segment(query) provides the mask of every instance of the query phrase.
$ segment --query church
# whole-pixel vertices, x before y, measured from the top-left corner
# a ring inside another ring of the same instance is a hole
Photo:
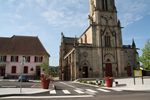
[[[78,37],[66,37],[62,32],[61,36],[60,53],[59,51],[60,59],[59,57],[60,75],[60,79],[63,80],[74,80],[80,78],[93,78],[114,77],[125,77],[132,76],[133,69],[138,66],[137,58],[138,54],[136,48],[136,46],[134,40],[133,40],[131,45],[123,45],[122,42],[122,33],[121,28],[122,30],[121,24],[117,16],[117,11],[115,5],[115,0],[89,0],[89,4],[90,6],[88,20],[89,18],[89,27]]]

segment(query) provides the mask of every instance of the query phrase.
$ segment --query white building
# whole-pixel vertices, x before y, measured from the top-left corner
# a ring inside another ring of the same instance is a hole
[[[21,74],[27,75],[31,78],[33,79],[35,78],[39,78],[39,77],[41,73],[41,69],[40,67],[41,63],[47,60],[48,62],[49,58],[49,55],[45,48],[43,46],[38,37],[24,36],[15,36],[15,35],[10,38],[8,38],[0,37],[0,76],[3,77],[12,78],[16,78]],[[23,56],[25,59],[24,63],[22,63],[23,61]]]

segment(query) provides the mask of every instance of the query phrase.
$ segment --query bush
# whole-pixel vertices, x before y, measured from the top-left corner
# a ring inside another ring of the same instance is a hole
[[[96,83],[91,81],[90,80],[89,84],[96,85]]]
[[[83,83],[87,83],[87,81],[83,81]]]

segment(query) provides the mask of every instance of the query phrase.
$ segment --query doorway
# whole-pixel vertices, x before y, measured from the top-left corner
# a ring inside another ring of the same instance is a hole
[[[36,78],[40,78],[41,73],[41,69],[40,66],[36,66]]]
[[[5,76],[5,67],[4,66],[0,66],[0,76]]]
[[[105,77],[113,77],[112,70],[112,64],[110,63],[106,63],[105,70]]]
[[[82,76],[84,78],[88,78],[88,67],[86,66],[83,67]]]

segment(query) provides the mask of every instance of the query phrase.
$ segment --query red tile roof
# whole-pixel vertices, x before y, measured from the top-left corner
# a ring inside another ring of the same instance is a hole
[[[12,36],[13,37],[9,38],[0,37],[0,54],[4,54],[19,55],[45,55],[49,56],[48,52],[46,50],[40,41],[38,37],[26,36],[14,36],[16,35]]]

